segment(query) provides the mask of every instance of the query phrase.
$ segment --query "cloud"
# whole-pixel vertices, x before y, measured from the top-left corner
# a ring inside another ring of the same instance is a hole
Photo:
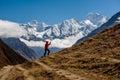
[[[19,24],[13,22],[2,20],[0,20],[0,37],[8,38],[9,37],[17,37],[18,38],[23,35],[26,35],[27,33],[23,28],[19,26]]]

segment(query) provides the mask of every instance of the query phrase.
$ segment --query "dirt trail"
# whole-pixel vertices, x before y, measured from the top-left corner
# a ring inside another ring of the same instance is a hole
[[[18,65],[17,67],[16,65],[16,69],[21,70],[19,71],[23,71],[23,75],[25,78],[25,80],[35,80],[33,76],[30,75],[28,70],[25,69]]]
[[[9,73],[13,68],[14,67],[9,65],[4,67],[0,70],[0,80],[6,80],[7,77],[8,79],[8,77],[10,73]]]
[[[25,69],[18,65],[16,66],[6,66],[0,70],[0,80],[6,80],[8,78],[11,71],[11,70],[15,68],[21,71],[23,71],[23,75],[25,78],[25,80],[35,80],[33,76],[29,75],[29,71]]]
[[[31,75],[30,74],[29,70],[26,69],[21,67],[20,65],[12,66],[9,65],[4,67],[0,70],[0,80],[6,80],[9,76],[10,72],[15,68],[23,72],[24,73],[22,73],[25,78],[25,80],[35,80],[35,78]],[[79,75],[74,74],[66,70],[59,69],[55,69],[43,63],[38,61],[37,59],[35,62],[37,64],[38,64],[43,67],[47,70],[53,72],[55,72],[57,75],[64,76],[69,79],[72,80],[90,80],[87,78],[83,77]],[[115,62],[120,62],[120,60],[119,59],[109,58],[102,57],[101,59],[106,60],[107,58],[108,61]]]
[[[120,62],[120,60],[117,59],[109,58],[109,61],[118,62]]]
[[[6,66],[0,70],[0,80],[6,80],[9,76],[10,72],[12,69],[16,69],[20,71],[23,71],[23,75],[25,80],[35,80],[35,78],[31,75],[30,75],[28,70],[23,68],[19,65],[15,65],[17,66]],[[45,64],[38,61],[35,61],[35,63],[39,64],[39,65],[44,67],[46,70],[51,71],[57,73],[57,75],[65,76],[65,77],[70,79],[71,80],[89,80],[85,78],[78,75],[76,75],[65,70],[60,69],[56,69],[52,68]]]
[[[108,61],[115,62],[120,62],[120,60],[119,59],[109,58],[102,57],[100,58],[104,60],[107,59]]]
[[[42,66],[47,70],[52,71],[58,74],[58,75],[65,76],[65,77],[70,79],[71,80],[88,80],[88,79],[79,75],[74,74],[65,70],[60,69],[56,69],[52,68],[49,66],[36,60],[35,62],[40,65]]]
[[[23,71],[23,75],[25,78],[25,80],[35,80],[34,77],[29,74],[29,71],[23,68],[19,65],[15,66],[6,66],[2,69],[0,71],[0,80],[5,80],[9,77],[10,71],[14,68],[15,68],[20,71]],[[38,61],[35,61],[35,63],[40,64],[38,65],[43,66],[46,70],[54,72],[58,74],[59,75],[65,76],[65,77],[70,79],[71,80],[87,80],[87,79],[78,75],[76,75],[65,70],[60,69],[56,69],[52,68],[45,64]]]

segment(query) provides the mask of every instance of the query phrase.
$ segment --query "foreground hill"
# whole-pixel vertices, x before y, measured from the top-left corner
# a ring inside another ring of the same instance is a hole
[[[33,62],[28,62],[23,64],[12,66],[7,66],[1,69],[0,70],[0,79],[3,80],[119,80],[120,78],[120,24],[117,25],[107,30],[106,30],[99,34],[81,43],[75,45],[70,48],[67,48],[61,51],[51,54],[48,56],[41,59],[32,61]]]
[[[4,43],[3,42],[0,38],[0,67],[2,67],[9,64],[9,65],[13,65],[22,63],[28,60],[26,60],[26,59],[21,56],[13,50],[10,48]]]
[[[120,24],[119,24],[115,26],[102,32],[95,36],[88,39],[81,43],[75,45],[70,48],[67,48],[54,54],[52,54],[48,57],[42,59],[41,61],[42,61],[47,64],[55,68],[59,68],[70,71],[71,72],[80,75],[88,77],[91,80],[115,80],[120,79]]]

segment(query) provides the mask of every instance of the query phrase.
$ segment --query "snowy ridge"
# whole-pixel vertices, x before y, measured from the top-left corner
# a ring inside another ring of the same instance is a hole
[[[89,13],[85,19],[81,21],[76,20],[78,19],[73,18],[71,19],[65,20],[61,23],[59,24],[49,25],[44,22],[40,23],[39,22],[35,20],[31,21],[26,24],[19,24],[19,25],[16,23],[19,28],[22,28],[23,33],[19,33],[20,35],[20,40],[26,44],[31,47],[42,47],[44,46],[44,42],[46,39],[50,39],[52,43],[51,46],[51,47],[64,48],[69,47],[76,43],[77,40],[85,36],[86,36],[92,31],[99,27],[109,19],[105,16],[101,15],[97,13]],[[2,29],[0,26],[0,30]],[[2,24],[1,22],[0,25]],[[12,36],[15,37],[17,36]],[[1,36],[1,32],[0,34]],[[6,34],[8,34],[7,32]]]
[[[83,34],[82,36],[85,36],[95,29],[97,28],[107,21],[109,19],[105,16],[101,15],[97,13],[96,14],[92,13],[89,13],[87,17],[88,18],[86,18],[82,21],[80,22],[74,18],[68,20],[64,20],[61,24],[49,25],[45,24],[47,23],[41,22],[43,23],[39,23],[36,21],[29,22],[32,23],[32,25],[25,25],[23,26],[27,26],[28,35],[23,37],[25,38],[23,39],[30,40],[36,41],[36,40],[40,41],[41,39],[44,40],[47,38],[52,39],[63,39],[67,37],[73,36],[74,35],[79,34],[79,32]],[[35,36],[34,37],[32,40],[31,36]],[[33,24],[35,25],[37,26],[32,26]],[[34,38],[36,37],[37,39]],[[31,27],[28,27],[29,26]]]

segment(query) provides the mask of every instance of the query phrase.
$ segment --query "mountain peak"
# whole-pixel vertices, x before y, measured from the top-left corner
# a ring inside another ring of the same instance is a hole
[[[42,27],[44,27],[48,26],[45,22],[41,22],[40,25]]]
[[[72,18],[70,19],[64,20],[63,23],[71,23],[76,22],[78,21],[74,18]]]
[[[91,13],[93,12],[89,13],[88,12],[87,18],[86,16],[85,20],[89,20],[94,24],[98,24],[96,25],[101,26],[101,24],[105,23],[108,19],[109,18],[101,14],[97,13]]]
[[[77,21],[77,19],[75,18],[72,18],[68,20],[72,21]]]
[[[88,12],[87,19],[92,19],[95,18],[93,19],[99,18],[97,19],[104,17],[102,14],[96,13],[91,13],[93,12],[89,13]]]
[[[38,21],[37,20],[34,20],[29,22],[28,21],[28,25],[33,26],[37,26],[38,25]]]
[[[76,20],[78,19],[72,18],[71,19],[65,20],[63,21],[61,25],[63,26],[67,25],[65,26],[80,26],[79,23],[80,22]]]

